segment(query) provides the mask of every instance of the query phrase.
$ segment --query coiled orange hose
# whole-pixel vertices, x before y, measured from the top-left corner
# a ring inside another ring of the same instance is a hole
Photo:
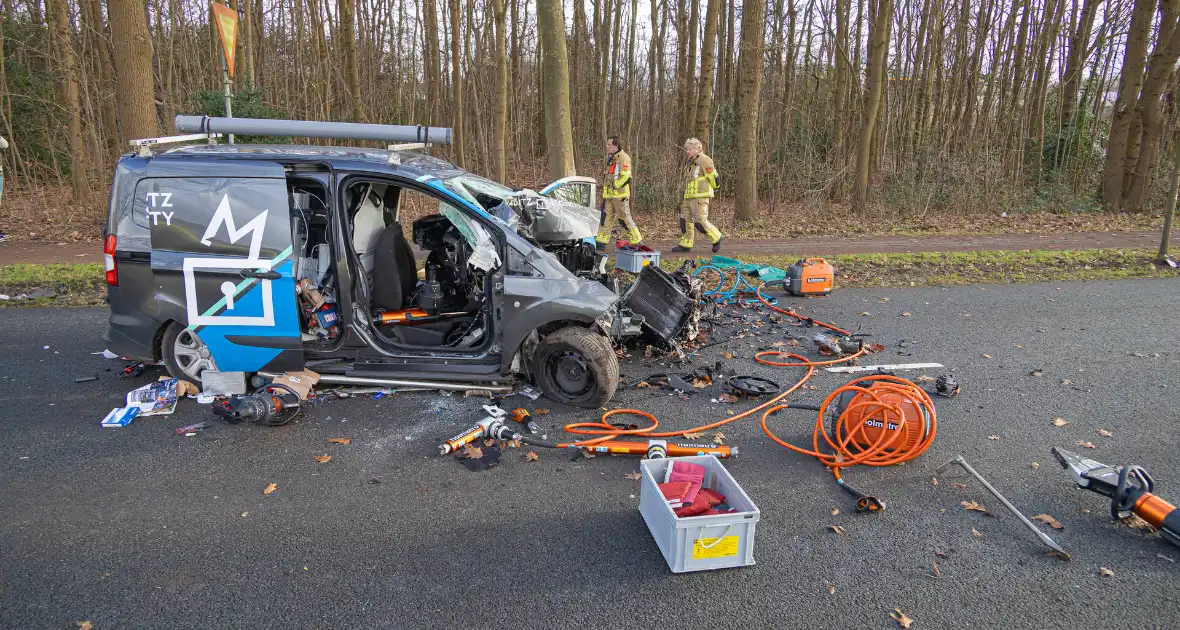
[[[841,484],[840,469],[861,464],[871,466],[888,466],[912,460],[926,451],[935,437],[937,425],[934,403],[925,391],[912,382],[896,376],[877,374],[859,378],[833,391],[822,403],[816,417],[811,450],[796,446],[778,437],[766,424],[771,415],[789,407],[786,403],[766,409],[761,418],[761,425],[766,435],[781,446],[798,453],[814,457],[830,469]],[[833,433],[829,433],[824,421],[830,405],[846,392],[853,392],[851,400],[836,420]],[[917,419],[903,407],[908,404],[920,413]],[[821,439],[832,452],[820,451]],[[915,439],[905,440],[911,432],[916,432]],[[893,426],[894,430],[881,430]]]

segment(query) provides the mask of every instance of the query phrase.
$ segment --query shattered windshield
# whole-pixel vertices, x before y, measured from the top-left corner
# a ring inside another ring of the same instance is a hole
[[[482,208],[490,210],[498,205],[507,197],[516,194],[516,190],[488,179],[468,173],[445,180],[446,186],[451,190],[465,199]]]

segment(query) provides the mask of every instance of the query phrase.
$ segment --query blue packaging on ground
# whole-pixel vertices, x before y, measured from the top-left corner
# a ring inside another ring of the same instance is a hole
[[[140,412],[140,408],[135,406],[113,408],[104,418],[101,423],[101,427],[124,427],[129,425]]]

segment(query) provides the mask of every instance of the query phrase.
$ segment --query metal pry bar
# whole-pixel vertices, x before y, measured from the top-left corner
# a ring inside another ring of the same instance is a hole
[[[1033,532],[1043,544],[1059,554],[1066,560],[1070,559],[1069,554],[1049,536],[1038,528],[1035,524],[1026,517],[1022,513],[985,479],[967,463],[967,461],[959,454],[955,459],[949,461],[937,470],[936,474],[954,464],[958,465],[976,479],[1013,514]]]

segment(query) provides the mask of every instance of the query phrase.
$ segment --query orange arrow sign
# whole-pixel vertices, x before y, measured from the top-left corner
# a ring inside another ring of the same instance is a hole
[[[213,22],[219,34],[223,49],[228,75],[233,78],[235,67],[236,36],[239,17],[236,11],[224,5],[211,2]]]

